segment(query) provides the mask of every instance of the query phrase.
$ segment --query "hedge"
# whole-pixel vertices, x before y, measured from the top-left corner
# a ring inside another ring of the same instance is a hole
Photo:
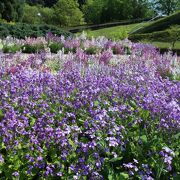
[[[151,23],[151,24],[144,27],[132,33],[135,34],[140,34],[151,33],[155,31],[161,31],[166,29],[173,25],[180,25],[180,11],[177,12],[167,17],[163,18]]]
[[[34,25],[22,23],[20,23],[13,25],[2,23],[0,23],[0,38],[4,38],[10,35],[16,38],[20,38],[19,39],[27,37],[34,37],[45,36],[48,32],[52,32],[54,34],[59,35],[57,36],[64,35],[65,37],[69,36],[71,36],[73,35],[69,32],[58,28],[54,26],[48,25]]]
[[[132,34],[128,36],[130,37],[128,37],[130,40],[135,42],[143,40],[159,41],[164,42],[171,41],[171,36],[170,38],[169,30],[164,30],[166,31],[159,31],[151,33],[141,34]],[[176,30],[180,32],[180,29],[178,29]]]

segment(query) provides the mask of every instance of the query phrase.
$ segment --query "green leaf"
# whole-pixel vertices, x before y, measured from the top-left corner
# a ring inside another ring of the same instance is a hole
[[[118,158],[113,158],[108,161],[110,162],[115,162],[119,161],[123,159],[123,157],[116,157]]]
[[[119,178],[120,180],[124,180],[129,179],[129,175],[126,173],[120,173]]]
[[[30,126],[33,126],[35,124],[36,120],[35,118],[30,116],[29,118],[30,120]]]
[[[3,112],[0,108],[0,118],[1,120],[4,116]]]
[[[100,104],[99,101],[95,100],[97,101],[94,101],[94,106],[98,106]]]
[[[110,173],[108,176],[108,180],[113,180],[114,179],[112,175]]]
[[[139,138],[141,139],[143,143],[147,143],[147,139],[146,135],[143,135]]]

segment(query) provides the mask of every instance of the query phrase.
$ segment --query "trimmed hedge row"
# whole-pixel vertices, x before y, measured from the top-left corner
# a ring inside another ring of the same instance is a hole
[[[159,41],[164,42],[171,41],[171,38],[169,33],[171,33],[167,30],[163,31],[159,31],[151,33],[141,34],[133,34],[129,35],[128,39],[129,38],[132,41],[136,42],[137,41],[146,40]],[[176,30],[180,32],[180,29]]]
[[[13,25],[2,23],[0,23],[0,38],[4,38],[10,35],[16,38],[21,39],[27,37],[36,37],[45,36],[48,32],[52,32],[52,33],[57,35],[59,36],[64,35],[65,37],[73,35],[70,32],[60,29],[54,26],[48,25],[34,25],[22,23],[20,23]]]
[[[145,26],[145,27],[138,30],[132,33],[135,34],[140,34],[151,33],[155,31],[161,31],[166,29],[173,25],[178,25],[176,24],[180,25],[180,11],[177,12],[169,16],[158,20],[154,22],[149,25]]]

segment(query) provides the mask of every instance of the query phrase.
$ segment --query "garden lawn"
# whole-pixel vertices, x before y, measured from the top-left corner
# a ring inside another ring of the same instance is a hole
[[[127,37],[129,32],[133,31],[133,30],[137,29],[142,26],[143,26],[148,23],[135,23],[137,24],[123,25],[114,27],[106,28],[98,30],[90,31],[91,30],[87,31],[86,30],[88,37],[92,37],[93,35],[93,37],[104,36],[111,39],[123,39]]]

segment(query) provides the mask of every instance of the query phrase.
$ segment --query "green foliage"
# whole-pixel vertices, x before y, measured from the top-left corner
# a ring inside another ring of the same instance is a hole
[[[101,23],[101,19],[103,8],[105,5],[105,1],[101,0],[95,0],[97,1],[91,0],[87,0],[86,4],[84,5],[82,9],[83,9],[84,17],[85,17],[85,21],[88,23],[98,24]]]
[[[176,41],[180,40],[180,26],[176,25],[177,26],[171,26],[171,27],[168,31],[170,40],[172,43],[172,48],[174,48]]]
[[[27,4],[26,3],[24,10],[23,22],[25,23],[32,24],[53,24],[53,15],[54,11],[53,8],[44,7],[38,6],[31,6]]]
[[[88,48],[85,50],[85,53],[91,55],[96,54],[101,51],[100,50],[98,47],[92,46]]]
[[[21,21],[21,19],[23,15],[24,0],[1,0],[0,3],[0,12],[1,18],[6,20],[9,21]]]
[[[4,37],[8,36],[9,32],[9,30],[5,27],[0,25],[0,37]]]
[[[129,35],[129,39],[133,41],[139,41],[143,40],[156,41],[167,42],[171,42],[178,41],[179,39],[180,28],[176,28],[179,26],[175,26],[172,28],[170,28],[164,31],[159,31],[151,33],[137,34],[133,34]]]
[[[34,37],[45,36],[48,32],[52,32],[52,33],[57,35],[59,36],[64,35],[66,37],[71,35],[72,34],[67,31],[65,31],[54,26],[46,25],[47,24],[41,25],[34,25],[22,23],[18,23],[14,25],[7,24],[3,23],[0,23],[0,38],[5,38],[5,37],[10,35],[17,38],[22,39],[20,38],[30,37]]]
[[[111,22],[128,19],[139,18],[144,18],[152,14],[152,10],[149,10],[148,2],[149,1],[145,0],[136,1],[132,0],[88,0],[82,9],[85,17],[86,22],[96,24],[107,22]]]
[[[163,14],[170,15],[170,14],[176,12],[174,11],[178,9],[178,6],[179,0],[156,0],[154,1],[153,2],[154,8],[159,14],[159,12]]]
[[[58,0],[26,0],[26,2],[30,5],[41,5],[47,7],[51,7],[55,4],[56,4]]]
[[[24,23],[33,24],[40,24],[42,22],[41,18],[38,14],[39,12],[39,8],[36,6],[31,6],[27,4],[26,4],[24,8],[24,13],[22,22],[23,21]]]
[[[10,46],[4,45],[2,49],[4,53],[15,53],[19,51],[21,51],[21,46],[16,45],[12,45]]]
[[[50,24],[55,25],[54,22],[53,16],[54,12],[53,8],[44,7],[40,7],[39,10],[40,15],[41,19],[42,22],[40,23]]]
[[[54,15],[53,19],[54,23],[56,23],[57,26],[73,26],[80,25],[84,23],[83,18],[83,14],[80,10],[77,1],[71,0],[59,0],[54,6]]]
[[[22,52],[25,53],[38,53],[44,50],[44,45],[42,44],[30,45],[32,44],[26,44],[21,47],[22,48]]]
[[[109,36],[110,39],[118,40],[122,40],[128,37],[127,31],[121,31],[117,32],[112,32]]]
[[[59,43],[55,42],[51,42],[48,46],[50,49],[51,53],[56,53],[63,48],[63,45]]]
[[[134,32],[134,34],[153,33],[151,32],[157,31],[161,31],[166,29],[173,25],[180,24],[180,11],[177,12],[167,17],[163,18],[151,23],[151,24],[148,25],[143,28],[140,29]]]
[[[73,48],[64,48],[64,53],[67,54],[70,52],[75,53],[76,53],[76,48],[75,47]]]

